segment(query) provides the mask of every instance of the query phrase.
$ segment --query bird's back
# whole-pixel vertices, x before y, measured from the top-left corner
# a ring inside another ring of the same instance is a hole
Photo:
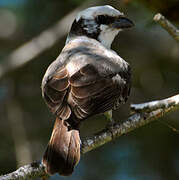
[[[72,40],[66,44],[58,58],[50,65],[45,75],[43,80],[42,87],[43,95],[47,104],[53,113],[62,118],[68,119],[72,113],[77,119],[82,120],[86,118],[95,114],[102,113],[111,109],[117,104],[125,102],[128,96],[130,88],[130,68],[128,64],[113,51],[107,49],[102,45],[98,41],[84,37],[80,37]]]

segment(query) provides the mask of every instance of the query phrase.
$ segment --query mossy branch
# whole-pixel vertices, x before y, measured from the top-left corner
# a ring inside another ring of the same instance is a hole
[[[125,122],[116,124],[111,128],[105,129],[99,132],[95,135],[91,137],[85,138],[82,142],[81,153],[84,154],[101,146],[115,139],[116,138],[128,133],[157,119],[165,115],[169,112],[177,110],[179,107],[179,95],[177,95],[166,99],[149,102],[141,104],[132,104],[131,106],[131,110],[135,112],[135,113],[128,118]],[[45,173],[43,164],[40,162],[36,162],[28,165],[26,165],[11,173],[3,176],[0,176],[0,180],[21,180],[31,178],[40,177],[44,177],[48,175]]]

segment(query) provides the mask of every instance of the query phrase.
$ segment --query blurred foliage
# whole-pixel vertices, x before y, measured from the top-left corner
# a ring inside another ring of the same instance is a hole
[[[129,0],[111,1],[101,1],[101,4],[110,4],[123,11],[134,21],[136,25],[134,29],[125,32],[121,32],[113,44],[113,48],[122,57],[131,64],[133,75],[133,82],[130,100],[121,109],[114,112],[114,119],[121,121],[129,116],[129,103],[133,102],[138,103],[152,100],[165,98],[178,93],[179,85],[179,46],[162,28],[152,22],[152,19],[155,13],[161,12],[177,24],[179,21],[179,8],[177,0]],[[52,130],[54,116],[51,115],[41,97],[41,80],[45,71],[48,66],[58,55],[65,42],[65,37],[56,42],[53,47],[22,67],[13,72],[9,73],[0,80],[0,139],[1,143],[0,148],[0,173],[3,174],[15,170],[19,164],[16,150],[20,147],[23,153],[23,147],[27,147],[28,141],[30,153],[30,161],[41,159]],[[127,180],[146,180],[150,179],[155,180],[179,180],[179,146],[178,135],[170,129],[157,121],[124,136],[115,141],[84,155],[81,160],[74,173],[69,179],[88,180],[94,179]],[[13,2],[9,0],[0,2],[0,62],[15,49],[32,38],[53,25],[63,17],[85,2],[81,0],[68,0],[64,1],[56,0],[20,0],[11,4]],[[106,123],[105,119],[101,114],[84,122],[81,128],[83,136],[90,135],[95,132],[104,127]],[[175,112],[161,119],[179,130],[178,112]],[[23,122],[19,122],[17,117],[18,113],[9,108],[12,101],[16,103],[21,112]],[[14,133],[21,136],[17,143],[17,136],[14,137],[13,129],[18,129],[18,123],[25,129],[25,135],[18,131]],[[50,179],[58,179],[59,175],[55,175]],[[9,112],[13,112],[13,118],[9,116]],[[14,127],[13,119],[17,127]],[[22,153],[22,159],[26,158]]]
[[[179,22],[179,14],[178,10],[179,6],[179,1],[177,0],[162,0],[164,1],[160,0],[156,1],[157,0],[137,0],[138,2],[143,4],[152,10],[158,12],[162,13],[165,17],[170,19],[174,21],[174,20],[178,22]]]

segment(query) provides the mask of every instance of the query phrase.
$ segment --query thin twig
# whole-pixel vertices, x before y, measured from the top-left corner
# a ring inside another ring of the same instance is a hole
[[[167,122],[163,121],[159,119],[158,120],[159,122],[165,126],[170,129],[174,132],[179,133],[179,130],[174,127]]]
[[[173,96],[165,99],[153,101],[139,104],[131,104],[131,106],[130,107],[132,112],[150,112],[160,108],[168,108],[172,107],[174,108],[175,106],[178,107],[179,99],[179,94],[174,96]]]
[[[153,19],[154,21],[159,23],[166,31],[167,29],[167,31],[175,40],[179,42],[179,30],[168,20],[162,15],[159,13],[155,15]]]
[[[159,108],[149,112],[145,112],[141,111],[140,113],[136,113],[132,115],[124,122],[122,124],[118,123],[111,128],[103,130],[92,137],[89,137],[83,140],[82,139],[82,144],[81,153],[84,154],[101,146],[115,139],[116,138],[128,133],[157,119],[165,115],[169,112],[176,110],[179,106],[179,102],[178,100],[174,102],[173,102],[172,106],[168,105],[162,106],[159,105],[158,107]],[[44,176],[45,174],[44,167],[42,163],[37,162],[34,167],[32,164],[23,166],[14,172],[11,173],[3,176],[0,176],[0,180],[21,180],[26,179],[30,177],[32,178]],[[167,100],[172,99],[170,98],[167,99],[158,101],[160,105],[160,102],[165,101],[167,102],[165,103],[170,103],[170,101],[166,101]],[[144,103],[144,105],[140,104],[140,107],[146,107],[146,103]],[[147,103],[151,105],[152,102]]]

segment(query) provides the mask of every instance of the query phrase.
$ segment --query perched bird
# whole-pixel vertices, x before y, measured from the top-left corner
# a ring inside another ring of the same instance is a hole
[[[82,11],[78,14],[73,22],[64,47],[57,58],[48,68],[43,78],[42,85],[42,95],[51,112],[56,115],[56,119],[51,137],[44,155],[43,160],[47,174],[53,174],[57,172],[61,175],[67,176],[73,173],[75,165],[80,161],[80,144],[79,127],[81,122],[87,118],[96,114],[105,113],[108,119],[112,119],[112,109],[117,108],[120,104],[125,103],[129,95],[131,83],[131,74],[129,64],[125,61],[115,52],[110,49],[112,42],[119,31],[134,26],[133,22],[127,18],[118,10],[108,5],[91,7]]]

